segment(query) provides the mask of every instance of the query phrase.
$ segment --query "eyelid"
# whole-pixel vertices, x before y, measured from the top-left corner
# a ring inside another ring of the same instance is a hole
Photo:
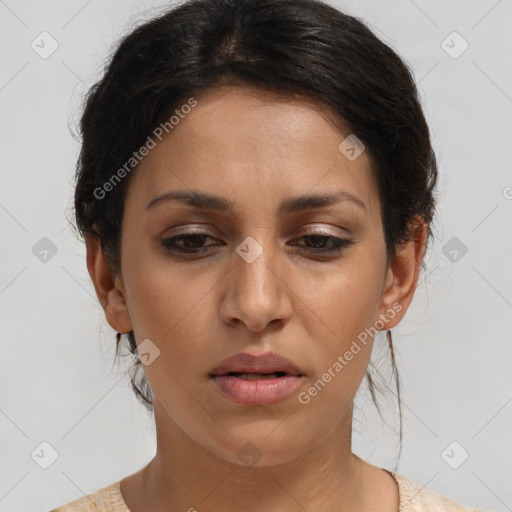
[[[183,225],[177,226],[165,231],[161,236],[166,238],[176,236],[188,234],[196,234],[212,236],[225,236],[220,234],[216,235],[210,230],[203,225],[200,226],[187,224]],[[215,231],[219,231],[217,228]]]
[[[324,234],[328,233],[329,235],[336,236],[338,236],[333,233],[330,233],[325,226],[316,226],[318,225],[310,227],[305,227],[304,230],[309,234],[313,234],[317,233],[320,234]]]
[[[308,235],[316,235],[314,234],[329,236],[344,238],[354,235],[354,231],[339,225],[335,225],[328,223],[330,224],[321,224],[307,225],[298,230],[301,234],[301,236]]]
[[[335,225],[331,223],[317,223],[302,225],[299,228],[295,227],[288,229],[287,228],[282,238],[289,238],[299,232],[301,236],[308,235],[312,235],[316,234],[321,235],[340,237],[351,235],[352,231],[346,227],[339,225]],[[231,229],[224,231],[208,223],[202,223],[200,224],[185,224],[168,229],[160,236],[165,237],[169,237],[192,233],[216,237],[228,237],[235,234]]]

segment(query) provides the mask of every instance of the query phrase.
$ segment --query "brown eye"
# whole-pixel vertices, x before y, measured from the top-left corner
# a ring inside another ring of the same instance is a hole
[[[161,245],[171,252],[191,253],[189,254],[205,252],[209,250],[208,247],[212,247],[212,245],[204,246],[204,242],[206,238],[214,238],[205,233],[193,232],[182,234],[161,240]]]
[[[351,240],[341,238],[331,235],[315,233],[316,234],[304,235],[299,240],[305,239],[311,241],[310,243],[313,247],[306,246],[307,249],[314,253],[338,253],[353,243]]]
[[[171,252],[194,254],[204,253],[210,251],[219,244],[204,245],[205,239],[215,239],[206,233],[194,232],[185,233],[161,240],[161,245]],[[309,241],[307,244],[292,244],[305,249],[312,253],[324,254],[339,253],[345,248],[354,243],[350,240],[326,234],[315,233],[315,234],[304,235],[298,239]]]

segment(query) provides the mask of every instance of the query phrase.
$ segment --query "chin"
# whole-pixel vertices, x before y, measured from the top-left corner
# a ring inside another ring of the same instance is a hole
[[[307,451],[311,446],[304,437],[292,438],[291,433],[283,431],[284,436],[269,436],[268,433],[262,433],[256,426],[255,428],[240,430],[239,435],[227,436],[222,446],[212,446],[212,438],[209,439],[210,446],[210,450],[218,456],[226,461],[237,465],[241,467],[247,467],[262,468],[275,466],[289,462],[299,457]]]

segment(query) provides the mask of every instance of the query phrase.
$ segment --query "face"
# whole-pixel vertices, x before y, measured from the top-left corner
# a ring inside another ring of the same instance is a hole
[[[405,313],[417,275],[406,266],[388,268],[377,186],[366,151],[353,161],[337,148],[350,132],[340,133],[322,108],[307,102],[277,99],[260,90],[243,87],[226,87],[197,96],[197,104],[143,159],[131,179],[127,193],[122,228],[121,273],[103,302],[111,325],[122,332],[133,330],[139,346],[145,340],[150,362],[143,368],[154,392],[156,419],[184,432],[190,440],[223,459],[241,464],[239,450],[251,442],[257,449],[260,465],[272,465],[294,459],[336,435],[346,435],[351,428],[352,402],[366,370],[375,330],[392,328]],[[272,403],[254,404],[240,403],[227,396],[210,374],[217,364],[238,353],[260,354],[271,351],[288,359],[301,370],[297,385],[290,393]],[[218,203],[193,204],[184,199],[154,199],[173,190],[219,197],[230,210],[218,208]],[[299,197],[310,196],[338,196],[329,202],[291,202]]]

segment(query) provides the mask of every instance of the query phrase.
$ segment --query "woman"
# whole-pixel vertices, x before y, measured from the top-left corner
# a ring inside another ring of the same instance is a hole
[[[405,63],[357,19],[316,0],[190,0],[139,27],[121,41],[102,78],[89,92],[81,122],[83,143],[78,164],[75,203],[77,225],[86,242],[88,269],[109,324],[117,331],[117,348],[124,333],[137,362],[131,381],[136,394],[155,416],[158,450],[154,458],[138,472],[56,510],[148,511],[225,511],[229,510],[390,512],[431,510],[470,511],[447,497],[419,487],[406,476],[374,466],[351,452],[353,400],[365,374],[373,390],[368,365],[376,333],[384,330],[393,356],[391,329],[401,321],[412,300],[431,233],[437,168],[429,133],[412,76]]]

